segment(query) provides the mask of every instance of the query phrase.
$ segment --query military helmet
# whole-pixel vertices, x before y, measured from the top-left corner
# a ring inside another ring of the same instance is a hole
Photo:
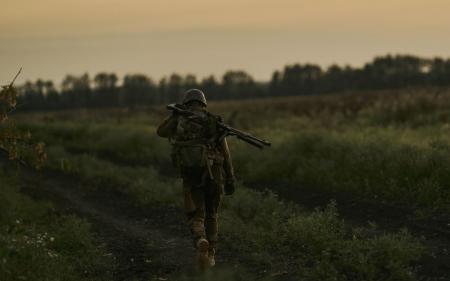
[[[197,89],[190,89],[185,92],[184,97],[182,103],[185,104],[189,103],[191,101],[197,101],[201,103],[206,107],[207,106],[207,102],[204,94],[201,90]]]

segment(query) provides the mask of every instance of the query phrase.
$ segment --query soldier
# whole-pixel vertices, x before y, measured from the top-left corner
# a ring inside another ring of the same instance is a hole
[[[207,103],[203,92],[197,89],[189,89],[185,94],[182,102],[190,111],[195,112],[202,117],[202,123],[190,122],[190,117],[174,113],[164,121],[157,129],[157,134],[161,137],[168,138],[172,145],[172,159],[175,165],[179,170],[183,181],[184,205],[188,223],[194,240],[194,244],[197,253],[196,258],[198,265],[202,270],[215,265],[215,255],[218,236],[218,210],[223,194],[230,195],[234,193],[234,173],[231,158],[226,139],[217,142],[220,131],[215,124],[222,119],[206,111]]]

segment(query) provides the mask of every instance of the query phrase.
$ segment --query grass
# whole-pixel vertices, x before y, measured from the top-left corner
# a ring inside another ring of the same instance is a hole
[[[275,180],[291,182],[324,189],[343,191],[405,204],[419,208],[429,208],[437,210],[450,210],[450,156],[448,142],[441,140],[431,141],[427,144],[415,144],[411,141],[406,141],[392,132],[372,130],[363,132],[359,131],[332,132],[314,129],[316,130],[306,130],[284,141],[277,146],[261,154],[242,149],[235,157],[247,181],[271,182]]]
[[[111,279],[111,271],[114,265],[105,248],[99,245],[90,229],[90,225],[85,221],[75,216],[58,215],[50,204],[43,202],[37,202],[20,193],[18,183],[15,176],[5,172],[1,166],[0,175],[2,186],[0,190],[0,267],[1,279],[6,281],[13,280],[105,280]]]
[[[225,199],[221,214],[221,233],[225,238],[221,245],[236,253],[236,256],[249,268],[279,272],[285,271],[308,280],[348,280],[380,280],[390,276],[396,280],[414,280],[414,272],[411,263],[419,258],[424,251],[419,241],[405,231],[396,234],[376,235],[374,229],[348,229],[338,216],[335,205],[331,204],[324,210],[317,210],[312,213],[305,213],[295,206],[282,202],[270,191],[263,193],[252,191],[240,185],[234,197]],[[100,188],[102,192],[114,189],[126,192],[130,198],[144,207],[159,204],[181,205],[181,184],[176,181],[160,176],[150,168],[138,169],[116,164],[103,160],[97,159],[93,156],[71,154],[61,149],[51,148],[48,158],[57,160],[48,164],[50,168],[58,170],[69,175],[76,176],[86,183],[85,187]],[[66,166],[58,166],[58,159],[65,159]]]
[[[261,152],[235,140],[230,140],[237,176],[245,181],[262,182],[267,186],[280,181],[290,182],[294,188],[309,187],[352,193],[377,200],[406,205],[417,209],[448,213],[450,209],[449,165],[450,161],[450,119],[450,91],[439,91],[434,90],[373,92],[363,95],[356,93],[315,97],[268,99],[254,101],[211,103],[211,110],[222,114],[230,124],[272,141],[273,147]],[[287,272],[305,280],[416,280],[413,265],[425,250],[418,239],[405,232],[383,234],[372,228],[350,228],[340,219],[333,202],[325,209],[307,213],[295,206],[281,201],[272,192],[259,193],[239,185],[236,195],[224,201],[221,218],[224,247],[236,252],[243,264],[254,270],[265,269],[280,273]],[[121,191],[143,207],[158,204],[181,204],[181,188],[178,180],[174,180],[169,157],[170,145],[155,135],[155,127],[165,114],[163,108],[138,108],[132,112],[120,109],[111,109],[93,112],[80,110],[18,116],[22,130],[31,130],[34,136],[48,145],[48,160],[46,168],[80,179],[86,187],[108,190],[115,189]],[[235,270],[224,275],[233,278]]]
[[[175,188],[177,181],[173,179],[161,177],[157,171],[152,167],[138,166],[140,167],[124,166],[119,166],[109,161],[100,159],[94,156],[87,154],[72,154],[68,152],[61,146],[55,146],[48,149],[49,159],[45,168],[61,172],[68,176],[74,176],[89,184],[89,188],[94,189],[103,189],[106,187],[110,187],[119,192],[130,195],[133,200],[142,204],[164,204],[171,203],[180,193],[179,188]]]
[[[332,129],[320,126],[313,120],[298,117],[285,122],[273,120],[274,129],[264,127],[255,129],[255,134],[266,137],[273,142],[273,146],[261,152],[243,143],[231,139],[231,147],[238,176],[248,181],[270,183],[284,181],[316,188],[348,192],[410,206],[438,211],[450,211],[450,192],[449,179],[450,149],[449,126],[436,124],[419,128],[377,127],[348,122]],[[36,137],[49,144],[56,144],[71,152],[92,154],[108,160],[133,166],[152,166],[167,173],[171,170],[169,155],[170,148],[166,140],[158,138],[155,134],[155,127],[136,124],[116,124],[111,123],[87,124],[79,122],[54,122],[49,124],[43,123],[26,125]],[[296,126],[295,131],[289,129]]]

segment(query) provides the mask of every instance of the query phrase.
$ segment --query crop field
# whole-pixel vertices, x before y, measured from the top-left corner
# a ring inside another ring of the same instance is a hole
[[[2,161],[0,165],[0,266],[1,280],[305,280],[450,280],[450,89],[413,89],[393,91],[353,92],[326,95],[215,102],[208,106],[210,111],[222,116],[227,124],[273,142],[270,148],[259,150],[233,138],[228,138],[239,185],[234,196],[225,196],[220,212],[220,233],[216,267],[203,274],[197,273],[192,266],[194,253],[183,214],[181,181],[171,163],[169,142],[156,136],[156,127],[168,114],[164,106],[35,112],[25,113],[15,112],[12,116],[20,130],[29,131],[34,139],[45,143],[47,158],[43,168],[37,171]]]

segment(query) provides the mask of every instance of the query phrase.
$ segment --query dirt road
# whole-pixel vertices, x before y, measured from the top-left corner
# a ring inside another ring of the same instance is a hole
[[[31,173],[23,178],[23,191],[35,198],[50,201],[63,213],[74,214],[87,219],[93,226],[94,231],[116,259],[115,280],[165,280],[184,275],[193,277],[196,273],[193,266],[193,250],[188,229],[184,223],[183,211],[176,206],[142,207],[133,204],[127,196],[112,189],[108,192],[94,191],[74,178],[68,178],[59,174],[46,172],[41,174]],[[448,250],[450,243],[450,238],[444,224],[432,222],[422,222],[412,219],[410,214],[404,209],[347,196],[343,194],[304,189],[293,189],[288,186],[279,184],[273,185],[273,190],[283,198],[312,209],[317,206],[324,206],[332,199],[337,200],[340,216],[353,225],[367,225],[368,220],[377,223],[381,232],[391,232],[403,227],[410,229],[414,234],[424,236],[426,244],[433,249],[433,253],[423,258],[420,263],[420,280],[450,280],[450,254]],[[226,248],[220,250],[217,263],[234,267],[239,266],[239,257],[228,252]],[[290,276],[280,276],[277,280],[290,280]],[[252,185],[252,188],[259,189],[258,185]]]
[[[37,178],[32,176],[23,182],[23,191],[35,198],[41,200],[50,200],[64,214],[75,214],[88,220],[92,225],[95,232],[116,259],[116,270],[114,274],[114,280],[167,280],[171,275],[180,273],[193,274],[194,270],[192,261],[193,251],[188,230],[183,223],[184,219],[179,208],[167,206],[142,209],[130,203],[126,195],[113,191],[107,193],[98,191],[90,192],[78,184],[76,180],[65,179],[60,176],[54,174],[50,177],[42,175]],[[219,258],[218,263],[222,262]]]

